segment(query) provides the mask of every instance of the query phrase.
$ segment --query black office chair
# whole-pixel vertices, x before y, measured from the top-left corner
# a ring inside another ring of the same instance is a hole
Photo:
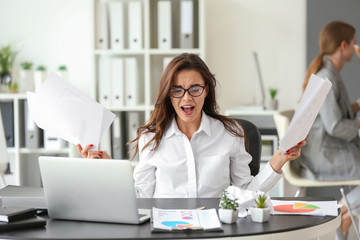
[[[246,151],[252,156],[252,160],[249,164],[250,169],[253,176],[257,175],[259,171],[260,167],[261,153],[261,148],[262,148],[260,131],[258,129],[254,124],[246,120],[242,119],[234,119],[239,122],[240,122],[246,134],[247,138]]]

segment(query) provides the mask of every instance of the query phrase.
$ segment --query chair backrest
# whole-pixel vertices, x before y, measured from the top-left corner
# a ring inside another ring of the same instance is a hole
[[[250,169],[251,171],[251,175],[255,176],[256,175],[258,174],[260,168],[261,152],[261,146],[262,148],[261,141],[261,137],[260,132],[256,126],[252,123],[246,120],[242,119],[234,119],[237,121],[241,124],[247,136],[247,141],[248,150],[247,148],[248,153],[252,156],[252,160],[249,164]]]

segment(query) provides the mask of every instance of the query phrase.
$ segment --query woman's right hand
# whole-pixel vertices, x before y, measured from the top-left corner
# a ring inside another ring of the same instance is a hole
[[[105,159],[111,159],[111,158],[106,152],[102,151],[89,151],[93,146],[93,144],[88,145],[83,148],[80,144],[77,144],[77,148],[79,153],[85,158]]]

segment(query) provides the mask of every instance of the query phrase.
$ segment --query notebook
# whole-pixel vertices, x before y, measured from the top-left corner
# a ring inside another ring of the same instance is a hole
[[[39,164],[49,216],[56,219],[91,221],[135,224],[139,224],[146,221],[150,218],[150,214],[140,215],[135,194],[133,175],[133,168],[131,164],[128,160],[113,160],[57,157],[39,156]]]

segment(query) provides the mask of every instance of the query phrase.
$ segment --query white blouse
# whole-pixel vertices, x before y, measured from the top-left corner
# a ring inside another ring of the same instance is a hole
[[[220,197],[223,190],[232,185],[246,189],[253,190],[260,190],[266,192],[284,175],[276,173],[268,163],[256,177],[250,176],[250,169],[248,165],[251,160],[251,156],[245,151],[244,138],[232,136],[225,128],[221,121],[207,116],[203,111],[200,128],[193,135],[190,141],[179,129],[174,118],[165,132],[161,141],[159,147],[156,151],[151,151],[155,143],[151,143],[145,150],[141,151],[144,146],[154,135],[154,133],[143,134],[140,138],[139,143],[140,154],[139,162],[134,171],[135,186],[138,198],[186,198],[209,197]]]

